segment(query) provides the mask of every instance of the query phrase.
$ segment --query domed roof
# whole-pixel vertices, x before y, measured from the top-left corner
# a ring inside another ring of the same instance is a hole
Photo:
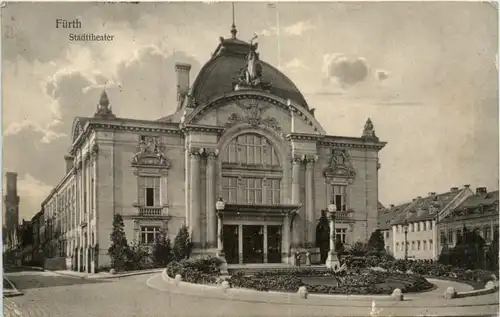
[[[246,66],[246,57],[250,49],[250,43],[239,40],[235,38],[229,39],[220,38],[221,42],[210,60],[201,69],[189,92],[189,98],[195,101],[197,105],[202,104],[214,97],[221,94],[233,91],[234,82],[238,77],[241,69]],[[301,93],[295,85],[290,79],[277,69],[264,61],[260,60],[262,68],[262,79],[271,84],[270,93],[275,95],[284,99],[289,99],[299,104],[308,109],[307,102]]]

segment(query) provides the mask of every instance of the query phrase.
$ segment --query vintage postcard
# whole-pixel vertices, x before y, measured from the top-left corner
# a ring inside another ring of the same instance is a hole
[[[499,139],[498,4],[494,2],[1,2],[2,185],[3,316],[94,317],[271,316],[497,316],[499,311]]]

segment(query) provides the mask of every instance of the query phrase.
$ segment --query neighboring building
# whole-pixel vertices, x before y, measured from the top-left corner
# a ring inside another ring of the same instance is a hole
[[[379,151],[386,145],[376,137],[372,121],[367,120],[361,137],[328,136],[297,87],[279,70],[258,59],[257,45],[239,40],[233,27],[231,39],[222,39],[211,59],[204,66],[191,87],[189,77],[190,65],[176,64],[178,94],[177,109],[173,114],[155,121],[118,118],[112,113],[107,95],[104,91],[94,116],[74,119],[70,150],[66,157],[66,175],[42,204],[45,219],[53,221],[51,237],[60,252],[54,255],[54,262],[64,259],[68,268],[87,271],[110,264],[108,253],[114,213],[123,215],[128,241],[151,244],[160,230],[167,230],[172,241],[183,223],[188,226],[194,247],[193,255],[216,254],[223,247],[227,263],[293,263],[295,250],[311,252],[313,261],[320,261],[316,238],[317,224],[322,212],[332,200],[337,206],[336,235],[349,244],[359,240],[365,242],[377,227]],[[222,197],[226,203],[224,211],[215,212],[217,197]]]
[[[384,239],[384,243],[386,251],[390,252],[392,254],[394,253],[393,236],[391,223],[396,217],[410,205],[410,203],[400,205],[396,206],[392,204],[387,208],[379,208],[378,224],[378,228],[381,232]]]
[[[405,256],[405,235],[404,224],[408,223],[408,230],[406,242],[406,246],[409,259],[432,259],[434,260],[438,258],[440,249],[437,243],[438,239],[438,231],[436,225],[439,219],[445,217],[470,196],[474,194],[470,189],[468,184],[462,189],[454,187],[448,192],[440,194],[433,192],[426,197],[418,197],[410,203],[401,206],[403,210],[400,211],[391,222],[392,234],[392,243],[393,255],[398,259],[403,259]]]
[[[32,257],[33,261],[43,265],[44,259],[43,247],[45,240],[45,222],[43,209],[36,214],[32,217],[31,221],[33,230],[33,240]]]
[[[479,186],[476,190],[476,194],[469,197],[445,217],[440,220],[438,224],[439,236],[439,246],[441,250],[445,242],[450,248],[454,247],[462,237],[463,228],[465,227],[470,231],[477,230],[487,244],[491,243],[493,237],[498,236],[499,224],[499,190],[487,193],[487,188]]]
[[[4,215],[5,222],[3,227],[4,233],[3,235],[4,239],[4,250],[10,250],[16,248],[18,243],[18,235],[17,231],[19,223],[19,203],[20,201],[17,190],[17,173],[7,172],[5,176],[6,176],[6,193],[4,197]]]

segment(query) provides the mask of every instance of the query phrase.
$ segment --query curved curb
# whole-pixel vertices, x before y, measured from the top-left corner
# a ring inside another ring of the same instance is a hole
[[[246,302],[255,302],[271,304],[300,305],[330,307],[370,307],[373,301],[378,302],[377,306],[387,308],[413,308],[432,307],[438,309],[450,309],[458,307],[480,307],[493,305],[498,306],[498,301],[492,303],[488,301],[487,303],[457,303],[457,305],[453,305],[454,301],[444,301],[440,299],[434,302],[429,302],[426,298],[418,299],[406,299],[401,301],[394,299],[392,295],[354,295],[322,294],[304,294],[300,292],[294,293],[272,292],[274,291],[264,292],[248,289],[230,288],[227,282],[220,285],[210,285],[196,284],[184,282],[180,278],[171,278],[164,269],[161,274],[161,280],[168,284],[170,292],[183,295]],[[155,288],[155,287],[148,284],[148,286]]]
[[[3,289],[3,297],[12,297],[24,295],[24,293],[18,290],[15,286],[9,279],[4,276],[3,279],[9,283],[9,284],[12,288],[12,290],[7,289]]]

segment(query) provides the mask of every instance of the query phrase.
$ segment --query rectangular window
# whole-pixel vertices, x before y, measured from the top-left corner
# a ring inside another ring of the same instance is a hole
[[[254,178],[248,178],[250,179],[245,179],[245,192],[246,202],[249,204],[261,204],[262,202],[262,179]]]
[[[222,180],[222,196],[224,200],[230,203],[237,203],[238,201],[237,197],[238,191],[238,178],[234,177],[223,177]]]
[[[417,241],[417,250],[420,250],[421,246],[421,242],[419,241]]]
[[[333,196],[334,204],[336,205],[337,211],[346,211],[347,209],[347,187],[344,185],[333,185]]]
[[[423,250],[426,250],[427,248],[427,242],[425,239],[423,242]]]
[[[160,177],[150,176],[146,177],[140,177],[139,180],[140,191],[139,192],[139,204],[143,206],[152,207],[159,206],[161,205],[160,192]]]
[[[450,229],[448,231],[448,244],[453,244],[454,242],[453,235],[453,231],[454,230]]]
[[[396,246],[396,251],[399,251],[399,244],[397,241]]]
[[[446,239],[445,233],[444,230],[441,230],[440,233],[440,241],[441,245],[443,245]]]
[[[399,225],[396,225],[396,233],[399,233],[400,232],[400,228]]]
[[[411,244],[411,249],[412,251],[415,250],[415,241],[412,241]]]
[[[160,233],[160,229],[162,229],[158,226],[141,226],[140,236],[140,240],[141,244],[151,244],[155,242],[156,238],[156,236]]]
[[[490,242],[490,227],[484,227],[483,230],[483,239],[488,242],[489,240]]]
[[[456,244],[460,244],[462,241],[462,231],[461,229],[457,229],[456,235],[457,239]]]
[[[336,233],[336,241],[339,240],[343,243],[345,243],[346,239],[346,229],[335,229]]]
[[[432,230],[433,228],[433,223],[431,220],[429,223],[429,230]]]
[[[416,223],[416,231],[419,232],[420,230],[420,222]]]
[[[411,223],[410,226],[410,232],[414,232],[414,223]]]
[[[279,204],[280,202],[280,180],[278,179],[269,179],[267,183],[267,204]]]

